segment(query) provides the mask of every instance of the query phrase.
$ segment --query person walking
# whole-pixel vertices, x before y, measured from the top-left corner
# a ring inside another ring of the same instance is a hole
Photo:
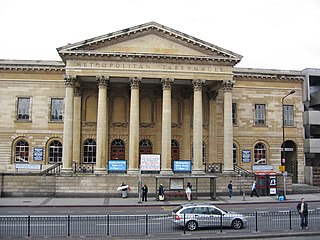
[[[251,196],[252,198],[254,193],[258,198],[259,196],[259,195],[256,188],[256,181],[255,179],[252,185],[252,186]]]
[[[232,192],[233,194],[232,186],[233,188],[232,183],[232,181],[230,181],[228,185],[228,195],[231,200],[232,197]]]
[[[142,201],[147,201],[148,188],[146,184],[144,184],[144,186],[142,188]]]
[[[160,201],[164,201],[164,188],[162,184],[160,184],[159,189],[159,199]]]
[[[188,201],[191,201],[192,188],[192,184],[191,186],[190,182],[187,183],[186,192],[185,190]]]
[[[297,210],[300,216],[301,221],[300,222],[300,228],[303,229],[308,229],[308,204],[306,203],[304,198],[301,198],[301,200],[297,205]]]

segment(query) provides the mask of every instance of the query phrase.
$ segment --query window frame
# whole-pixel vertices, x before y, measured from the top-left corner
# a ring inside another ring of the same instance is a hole
[[[255,104],[254,111],[254,125],[257,126],[266,126],[266,104]],[[259,106],[264,107],[262,108],[258,108]]]
[[[28,141],[24,139],[20,139],[16,141],[14,145],[14,163],[29,163],[30,161],[30,149],[31,149],[30,145]],[[24,155],[22,159],[25,157],[26,157],[26,161],[22,160],[17,160],[18,157],[21,158],[21,152]],[[21,146],[17,146],[19,142],[24,142],[26,145]],[[19,147],[20,150],[18,151],[17,152],[17,147]],[[25,151],[21,151],[22,147],[24,150]]]
[[[87,138],[83,143],[83,161],[82,159],[83,164],[96,164],[96,155],[97,143],[94,139],[90,138]],[[91,150],[86,151],[86,148],[88,148]],[[85,144],[87,143],[95,143],[93,144]],[[89,161],[90,160],[92,161]]]
[[[262,142],[259,142],[254,145],[254,165],[267,165],[267,148],[266,144]],[[258,145],[264,146],[264,148],[257,148]],[[264,162],[260,163],[258,162],[262,160],[264,159]],[[264,156],[264,158],[262,157],[260,156]]]
[[[232,103],[232,120],[233,126],[236,126],[237,124],[237,103]]]
[[[50,100],[50,109],[49,116],[50,122],[63,122],[64,117],[63,112],[64,114],[64,99],[61,97],[51,97]],[[61,102],[61,114],[58,113],[58,118],[53,118],[53,116],[52,112],[54,111],[53,106],[53,101],[55,100],[60,100]]]
[[[51,140],[48,144],[48,158],[47,160],[48,164],[53,164],[60,163],[64,162],[62,160],[62,156],[63,146],[62,141],[57,139],[53,139],[55,140]],[[52,144],[56,142],[59,142],[60,144],[60,146],[54,145],[53,147]],[[52,159],[53,159],[53,161],[49,160]],[[50,155],[53,154],[53,156]],[[57,161],[55,160],[56,158],[57,160]]]
[[[31,114],[32,98],[27,96],[19,96],[17,97],[16,110],[16,120],[20,122],[31,122]],[[20,100],[24,100],[22,99],[30,101],[29,102],[28,105],[28,110],[24,112],[22,106],[23,103],[20,103]],[[26,115],[29,117],[27,118],[21,118],[19,117],[20,113],[22,115]]]
[[[292,105],[286,104],[288,105],[283,105],[283,123],[285,127],[290,127],[294,126],[294,106]],[[291,109],[291,112],[288,110]],[[291,114],[288,114],[289,113]]]

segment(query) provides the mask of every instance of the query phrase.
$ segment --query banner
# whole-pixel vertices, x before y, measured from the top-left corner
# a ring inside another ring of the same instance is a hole
[[[141,166],[141,171],[155,172],[159,172],[160,170],[160,154],[141,154],[140,157],[141,163],[140,168]]]

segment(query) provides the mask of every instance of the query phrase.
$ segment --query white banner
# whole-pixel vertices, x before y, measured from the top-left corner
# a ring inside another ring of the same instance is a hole
[[[140,159],[141,157],[141,171],[160,171],[160,154],[141,154]]]

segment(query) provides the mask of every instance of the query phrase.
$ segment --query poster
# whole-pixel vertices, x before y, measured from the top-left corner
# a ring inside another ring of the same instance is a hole
[[[174,160],[174,172],[191,172],[191,160]]]
[[[42,148],[34,148],[33,151],[33,160],[36,161],[43,161],[43,159],[44,149]]]
[[[140,164],[141,171],[152,172],[159,172],[160,170],[160,154],[141,154],[141,166]]]

